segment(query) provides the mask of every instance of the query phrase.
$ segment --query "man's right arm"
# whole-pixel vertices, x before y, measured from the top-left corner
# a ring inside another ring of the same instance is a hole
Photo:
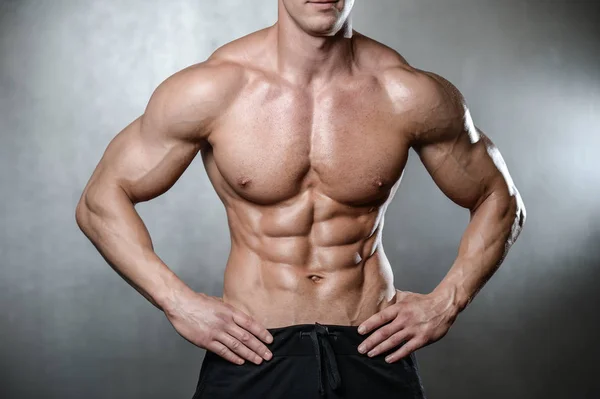
[[[215,299],[195,292],[176,276],[155,253],[149,233],[134,206],[163,194],[176,182],[208,139],[218,117],[233,99],[242,83],[243,75],[235,65],[218,64],[208,61],[185,69],[172,76],[160,85],[153,94],[144,113],[116,136],[110,143],[84,190],[76,210],[76,220],[81,229],[115,271],[155,306],[163,310],[178,332],[192,343],[215,352],[231,361],[240,363],[240,356],[252,361],[258,360],[246,346],[263,356],[267,347],[252,339],[249,333],[269,341],[269,333],[246,315]]]
[[[156,306],[162,310],[171,306],[179,292],[187,290],[155,254],[148,231],[134,208],[134,204],[155,198],[169,189],[181,175],[198,152],[209,131],[211,110],[202,110],[200,104],[193,106],[190,100],[201,93],[195,93],[184,83],[199,72],[190,69],[175,74],[160,85],[153,94],[143,114],[124,129],[111,141],[84,190],[76,211],[76,219],[80,227],[110,265],[130,284]],[[209,83],[197,86],[196,91],[210,91]]]

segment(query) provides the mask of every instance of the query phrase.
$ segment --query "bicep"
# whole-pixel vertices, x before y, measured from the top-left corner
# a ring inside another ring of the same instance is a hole
[[[98,191],[117,189],[123,190],[133,203],[143,202],[159,196],[168,190],[182,174],[200,149],[199,143],[174,137],[164,127],[152,122],[150,117],[146,114],[139,117],[117,135],[109,144],[90,181],[88,188]]]
[[[477,128],[473,122],[470,112],[462,95],[456,87],[441,76],[427,72],[422,82],[422,99],[421,108],[425,114],[417,119],[423,121],[413,138],[413,146],[434,181],[447,197],[460,206],[473,210],[485,199],[491,195],[513,196],[516,190],[500,152],[487,135]]]
[[[111,141],[94,173],[86,190],[102,196],[105,189],[118,189],[124,191],[134,203],[150,200],[166,192],[182,174],[201,148],[207,141],[213,119],[221,110],[224,99],[223,88],[229,87],[226,82],[235,80],[230,78],[231,72],[223,76],[218,67],[199,64],[182,70],[170,77],[157,87],[150,99],[144,113],[123,130]]]
[[[512,181],[498,148],[494,144],[483,132],[473,126],[469,129],[461,129],[454,133],[444,135],[438,139],[434,139],[427,143],[415,146],[415,149],[427,170],[436,184],[448,198],[457,204],[465,208],[474,209],[488,196],[498,190],[509,193],[512,189]]]

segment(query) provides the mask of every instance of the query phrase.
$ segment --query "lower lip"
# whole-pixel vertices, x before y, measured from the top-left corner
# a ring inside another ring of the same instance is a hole
[[[335,7],[335,2],[324,3],[310,2],[313,6],[324,9],[331,8]]]

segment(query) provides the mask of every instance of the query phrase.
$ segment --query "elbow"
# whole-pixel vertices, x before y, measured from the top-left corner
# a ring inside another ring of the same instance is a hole
[[[515,242],[524,227],[527,216],[527,212],[522,198],[518,190],[514,185],[500,184],[494,186],[483,202],[488,202],[492,208],[490,209],[495,209],[499,222],[506,228],[507,238],[507,242],[510,246]]]
[[[511,219],[511,229],[508,242],[511,245],[516,241],[521,232],[524,227],[526,220],[527,216],[527,212],[522,198],[518,190],[514,186],[510,193],[510,204],[509,208],[510,210],[509,214]]]
[[[117,185],[93,183],[86,187],[75,209],[75,219],[78,226],[83,233],[89,238],[106,220],[115,218],[119,207],[129,204],[133,205],[124,191]]]
[[[513,197],[516,204],[516,218],[518,222],[519,228],[522,229],[525,224],[525,223],[527,216],[527,212],[522,198],[518,190],[515,187],[514,192],[515,190]]]
[[[87,203],[87,194],[88,193],[84,192],[76,207],[75,212],[75,220],[77,224],[81,231],[85,233],[87,229],[89,222],[89,217],[90,211],[89,207]]]
[[[88,233],[91,227],[92,219],[93,221],[92,214],[97,212],[101,203],[101,198],[99,198],[98,193],[103,191],[98,188],[96,184],[90,184],[85,188],[77,205],[75,211],[75,221],[82,232],[89,237]]]

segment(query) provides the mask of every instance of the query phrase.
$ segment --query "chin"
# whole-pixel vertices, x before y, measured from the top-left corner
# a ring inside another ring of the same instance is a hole
[[[333,36],[341,30],[343,24],[339,22],[337,18],[334,17],[318,16],[308,23],[307,30],[310,33],[316,36]]]

